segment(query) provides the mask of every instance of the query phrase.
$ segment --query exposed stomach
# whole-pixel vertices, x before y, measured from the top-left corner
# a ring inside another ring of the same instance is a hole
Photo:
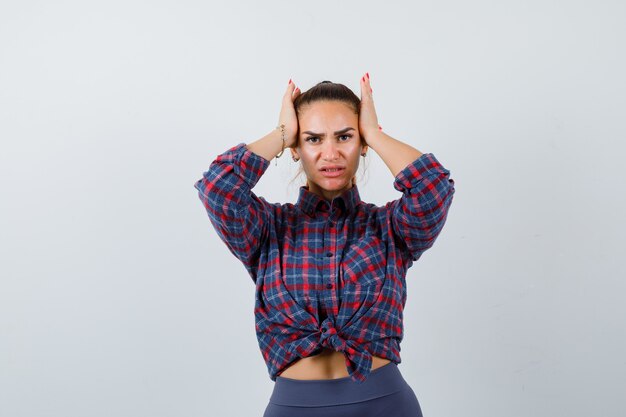
[[[294,379],[308,380],[317,379],[334,379],[348,377],[349,375],[346,365],[345,357],[344,353],[324,348],[322,353],[297,360],[279,374],[279,376]],[[391,361],[377,356],[372,356],[372,370],[376,369],[387,364]]]

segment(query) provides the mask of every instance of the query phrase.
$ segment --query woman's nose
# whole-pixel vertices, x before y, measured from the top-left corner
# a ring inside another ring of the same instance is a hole
[[[323,158],[326,160],[332,160],[337,159],[338,153],[336,144],[332,141],[328,141],[326,145],[323,150]]]

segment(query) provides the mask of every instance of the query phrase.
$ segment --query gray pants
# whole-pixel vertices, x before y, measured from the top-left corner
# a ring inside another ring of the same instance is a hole
[[[402,417],[422,417],[421,409],[415,393],[402,376],[397,364],[391,362],[372,371],[365,382],[357,384],[348,377],[336,379],[308,380],[299,380],[277,376],[273,391],[263,417]]]

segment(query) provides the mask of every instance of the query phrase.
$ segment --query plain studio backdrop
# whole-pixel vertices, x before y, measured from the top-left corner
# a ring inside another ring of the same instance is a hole
[[[434,246],[409,270],[401,369],[421,403],[424,416],[623,416],[626,387],[625,266],[619,260],[625,245],[625,66],[626,6],[620,1],[287,2],[122,1],[3,2],[0,8],[0,210],[0,414],[4,417],[96,417],[261,416],[273,387],[256,341],[254,322],[254,285],[244,268],[217,237],[193,186],[217,155],[240,142],[254,142],[277,126],[281,99],[290,78],[304,91],[323,79],[344,83],[360,96],[359,78],[369,71],[380,124],[388,134],[438,158],[456,181],[456,192],[447,223]],[[287,153],[272,163],[253,191],[271,201],[295,202],[303,176],[292,182],[297,168]],[[357,173],[362,200],[380,205],[400,197],[390,172],[375,152],[368,152],[368,166]]]

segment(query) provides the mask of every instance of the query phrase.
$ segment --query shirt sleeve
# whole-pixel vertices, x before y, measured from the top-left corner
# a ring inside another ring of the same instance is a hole
[[[393,233],[406,249],[412,261],[417,261],[426,250],[433,246],[445,223],[455,190],[454,186],[455,182],[450,177],[450,171],[444,168],[432,153],[425,153],[409,164],[395,176],[393,185],[395,189],[403,193],[402,197],[387,204],[389,220]]]
[[[254,194],[251,190],[269,166],[270,162],[263,157],[249,150],[244,143],[239,143],[218,156],[210,165],[208,171],[204,172],[202,177],[194,185],[213,225],[219,236],[229,249],[244,265],[255,282],[260,250],[268,235],[269,223],[272,217],[272,206],[265,199]]]

